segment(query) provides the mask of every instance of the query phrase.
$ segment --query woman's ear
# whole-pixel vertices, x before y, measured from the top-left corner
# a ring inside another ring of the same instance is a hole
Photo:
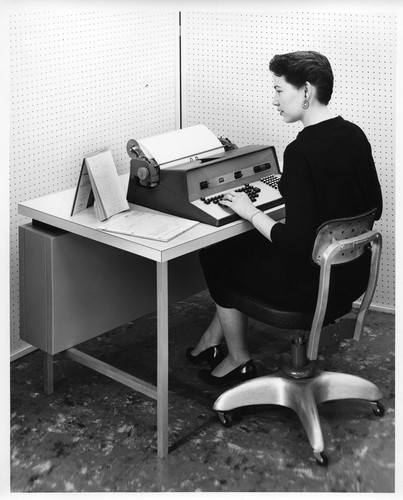
[[[305,98],[309,99],[314,93],[314,88],[308,80],[304,85],[304,94]]]

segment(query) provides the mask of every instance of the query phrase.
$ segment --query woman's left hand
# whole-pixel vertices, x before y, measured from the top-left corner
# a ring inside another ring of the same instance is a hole
[[[252,202],[246,193],[242,192],[234,192],[232,191],[227,193],[220,201],[221,204],[231,209],[235,212],[241,217],[247,220],[250,220],[250,217],[259,210],[254,206]]]

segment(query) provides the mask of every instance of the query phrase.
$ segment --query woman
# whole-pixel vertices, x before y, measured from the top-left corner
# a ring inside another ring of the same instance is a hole
[[[311,255],[317,229],[324,221],[357,215],[376,207],[376,219],[380,218],[382,210],[382,195],[369,143],[361,128],[339,116],[333,117],[328,107],[333,88],[333,73],[328,59],[318,52],[300,52],[277,55],[270,61],[270,70],[273,74],[274,92],[273,104],[287,124],[301,121],[304,128],[293,142],[288,145],[284,153],[283,173],[279,186],[285,205],[286,223],[276,222],[254,206],[245,193],[230,192],[220,202],[254,225],[255,230],[203,250],[199,255],[211,296],[216,304],[216,314],[196,347],[187,349],[187,356],[193,363],[208,362],[212,369],[199,371],[201,378],[209,384],[219,386],[242,381],[256,376],[256,368],[248,350],[246,339],[248,317],[234,308],[226,296],[226,288],[229,284],[243,287],[272,300],[279,305],[305,310],[313,309],[317,298],[319,267],[312,262]],[[360,291],[368,278],[365,255],[359,262],[339,267],[337,284],[339,293],[355,293],[350,287],[353,281]],[[228,348],[228,355],[224,357],[220,346],[224,338]]]

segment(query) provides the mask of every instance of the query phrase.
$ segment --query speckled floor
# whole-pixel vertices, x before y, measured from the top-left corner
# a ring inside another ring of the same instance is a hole
[[[55,392],[47,397],[43,392],[42,353],[37,351],[11,364],[11,491],[16,492],[288,492],[394,492],[394,428],[395,417],[394,370],[394,315],[370,311],[361,343],[344,342],[339,352],[320,364],[327,369],[359,375],[376,383],[384,395],[385,415],[381,418],[375,416],[369,403],[358,401],[329,402],[320,406],[319,410],[329,463],[328,468],[317,466],[301,423],[293,411],[275,406],[261,406],[245,409],[231,428],[223,428],[211,407],[221,390],[204,385],[198,378],[198,367],[189,364],[184,355],[185,348],[194,344],[212,318],[213,304],[205,291],[171,307],[169,403],[170,454],[165,460],[156,457],[156,402],[60,355],[55,358]],[[150,382],[156,383],[156,317],[151,315],[82,344],[80,349]],[[279,330],[269,330],[264,325],[252,321],[250,327],[250,346],[260,374],[269,373],[280,367],[282,351],[288,346],[290,334]]]

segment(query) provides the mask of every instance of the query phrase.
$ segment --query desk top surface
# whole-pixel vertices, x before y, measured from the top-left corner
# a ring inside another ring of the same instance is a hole
[[[239,220],[220,227],[216,227],[203,223],[199,223],[191,229],[167,242],[163,242],[124,235],[107,233],[97,229],[100,223],[96,216],[94,206],[86,209],[73,216],[70,216],[75,192],[75,188],[19,203],[18,208],[19,214],[69,232],[74,233],[111,246],[148,258],[157,262],[164,262],[200,249],[212,244],[245,232],[252,228],[250,222]],[[148,212],[161,213],[138,205],[130,204],[133,209]],[[127,183],[128,173],[121,176],[122,183]]]

